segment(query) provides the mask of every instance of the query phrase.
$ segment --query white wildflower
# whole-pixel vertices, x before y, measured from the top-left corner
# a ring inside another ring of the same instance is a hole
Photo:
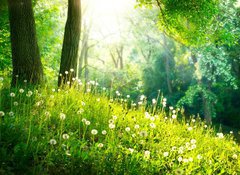
[[[95,135],[99,132],[95,129],[93,129],[91,132],[92,135]]]

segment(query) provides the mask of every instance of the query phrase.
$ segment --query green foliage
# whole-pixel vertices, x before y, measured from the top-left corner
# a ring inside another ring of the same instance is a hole
[[[108,100],[98,86],[92,84],[88,88],[92,89],[91,93],[84,93],[84,88],[78,82],[74,88],[66,87],[58,90],[51,87],[42,87],[38,89],[30,89],[27,86],[22,89],[12,89],[4,95],[9,99],[10,105],[5,110],[0,105],[0,140],[1,146],[0,151],[1,155],[0,160],[0,172],[4,174],[91,174],[174,174],[180,173],[185,174],[240,174],[239,169],[240,163],[238,159],[240,151],[239,145],[234,142],[231,135],[223,135],[223,133],[216,133],[198,118],[193,118],[185,121],[178,119],[181,111],[172,109],[167,113],[164,108],[158,109],[155,114],[144,110],[144,106],[138,110],[133,106],[128,110],[124,101],[119,104],[119,97]]]

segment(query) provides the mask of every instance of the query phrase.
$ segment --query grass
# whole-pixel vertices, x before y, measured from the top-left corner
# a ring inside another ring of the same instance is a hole
[[[240,174],[239,145],[235,143],[232,134],[225,135],[217,133],[198,118],[185,119],[182,115],[180,110],[175,109],[167,110],[161,105],[157,109],[156,104],[146,109],[144,100],[140,106],[133,104],[129,98],[118,93],[108,100],[108,92],[93,83],[88,87],[88,92],[84,94],[84,88],[80,86],[73,88],[53,89],[49,87],[42,87],[38,89],[30,89],[26,87],[19,89],[4,90],[4,85],[1,79],[0,86],[1,93],[0,112],[0,174],[82,174],[86,175],[97,174],[124,174],[128,175],[163,174],[200,174]],[[157,102],[162,105],[163,99],[157,97]]]

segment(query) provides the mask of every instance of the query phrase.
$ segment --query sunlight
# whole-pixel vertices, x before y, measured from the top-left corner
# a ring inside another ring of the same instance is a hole
[[[88,13],[86,14],[93,24],[94,28],[92,32],[92,33],[95,37],[96,38],[103,38],[107,37],[111,35],[111,42],[118,40],[119,40],[119,34],[121,30],[121,28],[124,22],[124,17],[129,11],[130,10],[134,8],[134,0],[100,0],[102,1],[96,0],[91,0],[86,2],[88,3],[87,8]]]

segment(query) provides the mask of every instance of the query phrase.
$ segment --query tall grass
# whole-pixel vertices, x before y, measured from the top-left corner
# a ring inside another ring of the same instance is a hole
[[[94,82],[89,83],[86,90],[80,81],[75,86],[56,89],[49,87],[43,87],[36,89],[25,87],[7,90],[3,90],[4,85],[1,79],[0,132],[0,174],[97,174],[130,174],[134,175],[143,174],[234,174],[240,174],[239,146],[235,143],[231,134],[227,135],[217,133],[198,118],[180,119],[181,111],[167,106],[167,100],[159,95],[150,107],[145,108],[146,100],[142,97],[140,103],[131,102],[129,96],[124,96],[119,93],[109,93]]]

